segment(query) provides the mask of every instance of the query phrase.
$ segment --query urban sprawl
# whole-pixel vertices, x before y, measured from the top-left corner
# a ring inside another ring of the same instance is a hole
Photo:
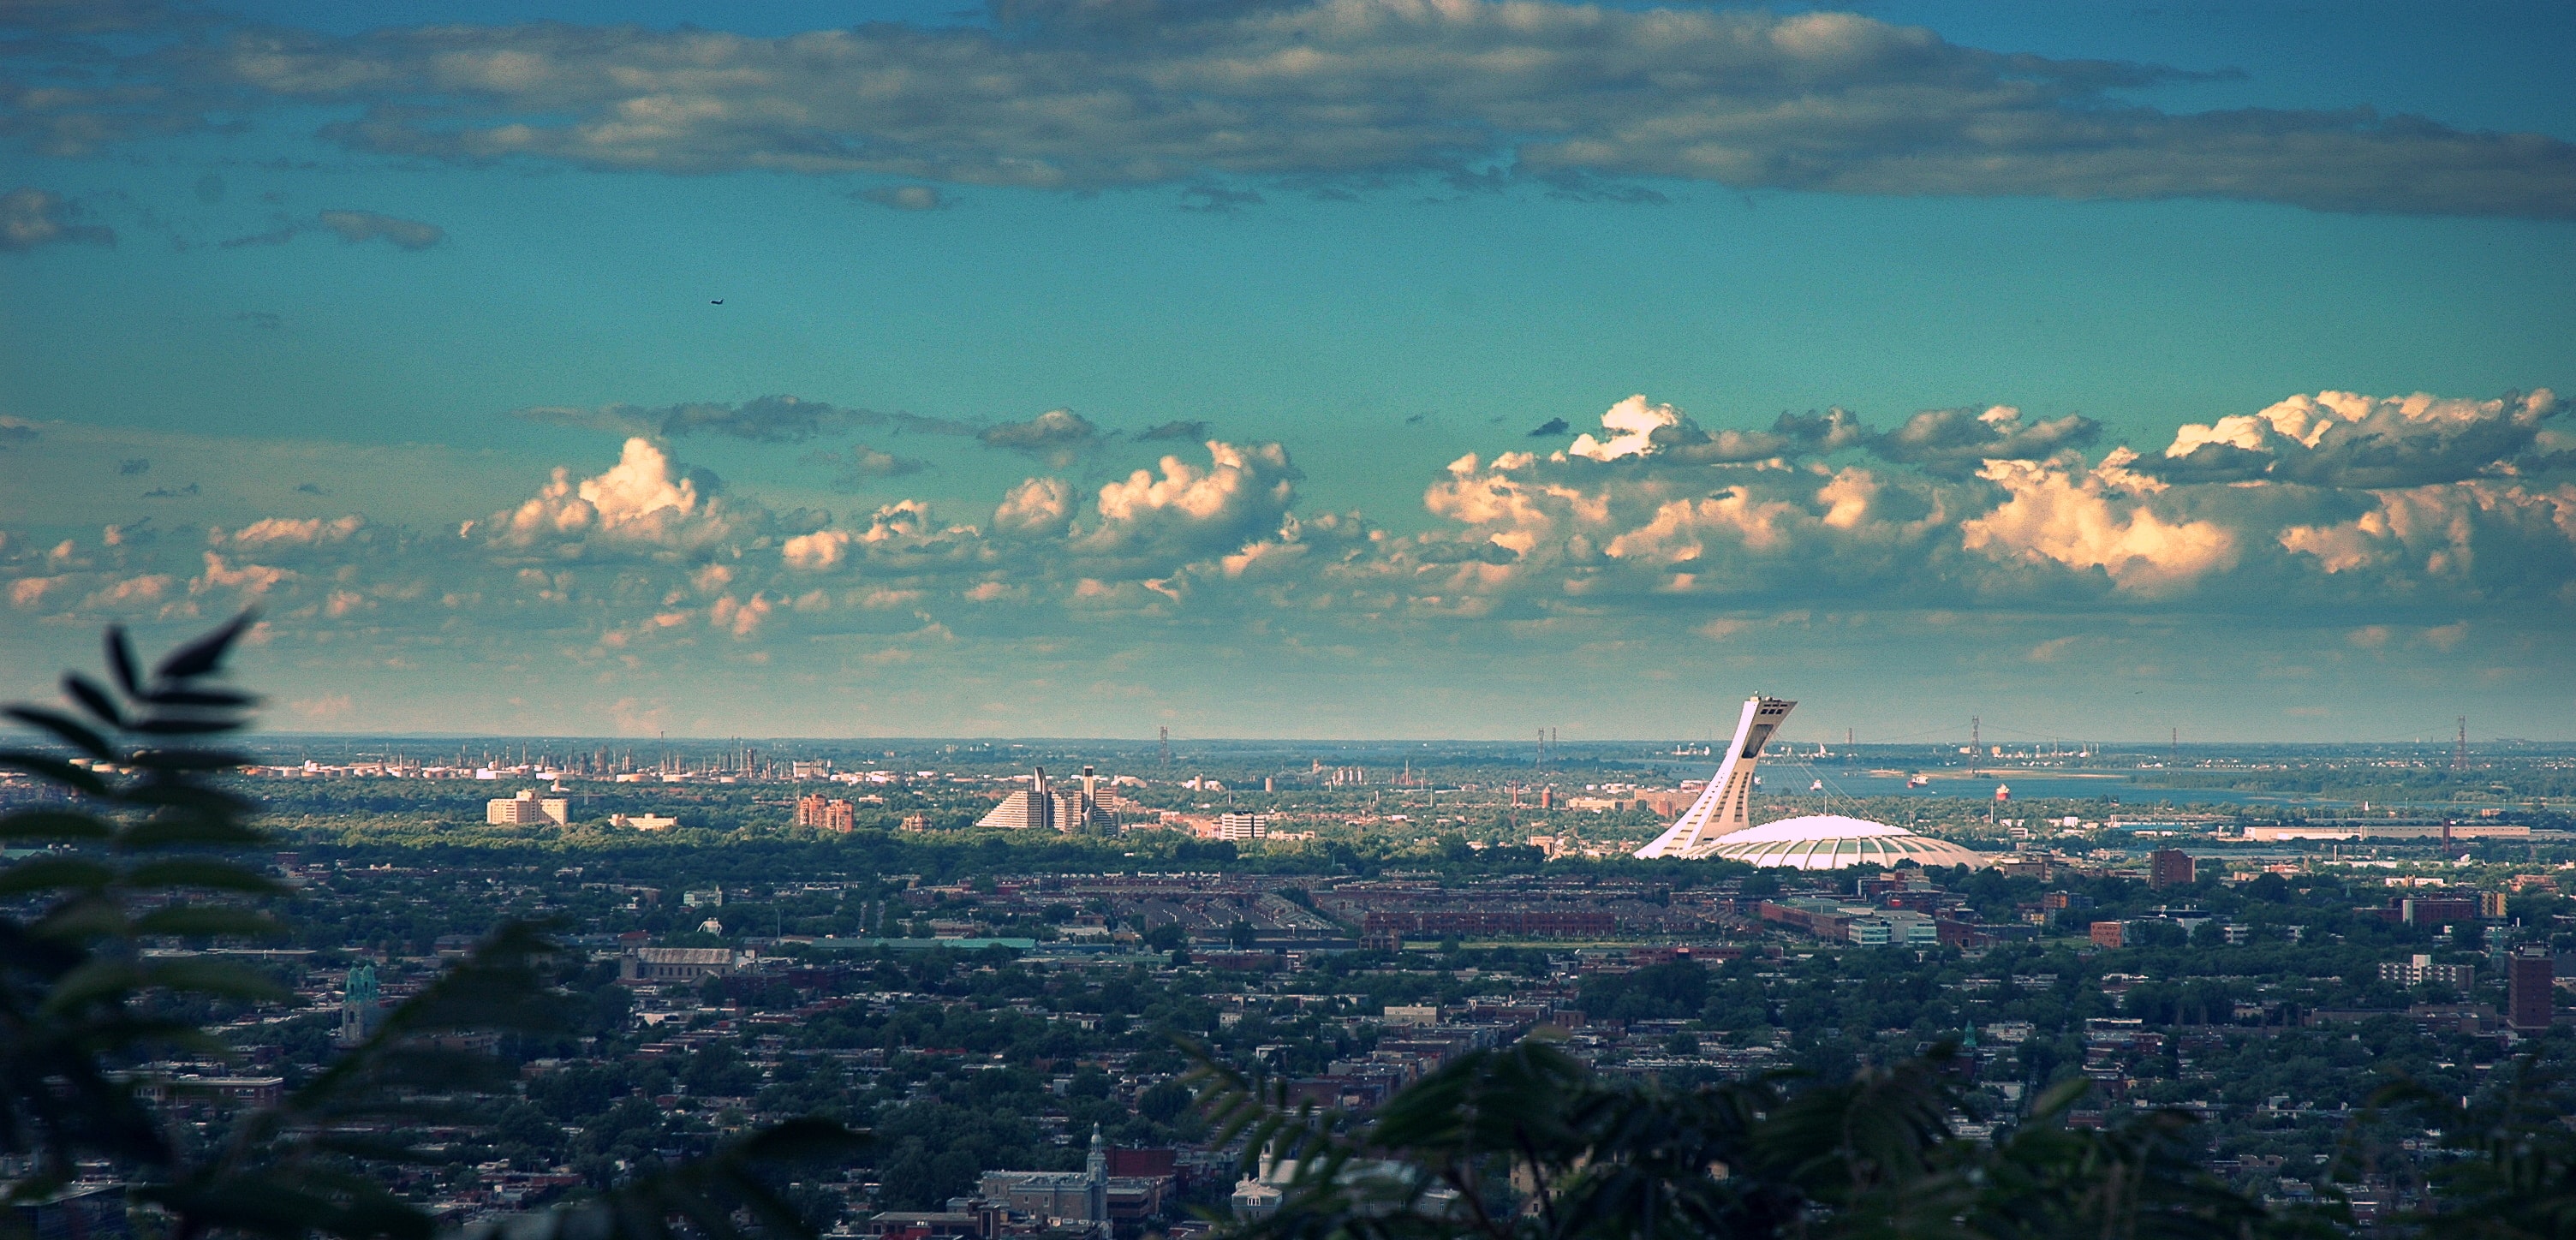
[[[795,1181],[788,1196],[823,1231],[886,1237],[1187,1234],[1277,1208],[1285,1180],[1202,1117],[1186,1078],[1200,1057],[1281,1083],[1289,1100],[1363,1115],[1462,1052],[1541,1037],[1600,1072],[1688,1083],[1796,1071],[1828,1077],[1954,1045],[1973,1084],[1954,1131],[1990,1140],[2054,1082],[2090,1082],[2067,1124],[2100,1126],[2133,1107],[2174,1106],[2197,1115],[2204,1166],[2274,1203],[2342,1193],[2359,1223],[2420,1206],[2440,1135],[2370,1101],[2399,1077],[2463,1099],[2494,1087],[2519,1055],[2576,1062],[2564,979],[2576,974],[2576,750],[2527,745],[2390,747],[1778,744],[1751,819],[1834,813],[1904,825],[1983,853],[1981,867],[1801,869],[1629,858],[1703,793],[1709,745],[1564,745],[1543,732],[1535,745],[1331,745],[814,744],[791,756],[740,746],[274,739],[234,785],[263,803],[292,942],[159,939],[148,956],[248,961],[292,988],[294,999],[218,1008],[213,1028],[231,1051],[139,1064],[156,1098],[204,1137],[313,1076],[508,917],[541,920],[583,963],[565,979],[581,1019],[557,1035],[487,1038],[518,1070],[516,1090],[474,1121],[433,1133],[459,1156],[397,1186],[457,1223],[515,1213],[795,1115],[826,1114],[874,1136],[864,1156]],[[2368,1175],[2329,1185],[2328,1160],[2355,1140],[2374,1149]]]

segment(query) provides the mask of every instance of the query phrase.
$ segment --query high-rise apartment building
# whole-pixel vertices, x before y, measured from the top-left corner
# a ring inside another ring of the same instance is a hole
[[[850,801],[839,799],[827,799],[814,793],[799,798],[797,803],[796,826],[843,832],[853,831],[855,824],[854,809]]]
[[[2196,867],[2194,859],[2188,854],[2178,849],[2158,849],[2151,854],[2149,880],[2150,888],[2157,889],[2192,885],[2196,880]]]
[[[1218,819],[1216,839],[1240,841],[1263,838],[1267,835],[1272,815],[1261,813],[1227,812],[1220,815]]]
[[[2554,960],[2545,947],[2527,947],[2519,948],[2508,962],[2508,1025],[2516,1031],[2533,1032],[2548,1029],[2554,1017]]]

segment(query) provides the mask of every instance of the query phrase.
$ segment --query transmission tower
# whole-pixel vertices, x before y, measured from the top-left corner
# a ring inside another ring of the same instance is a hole
[[[1978,766],[1983,750],[1981,738],[1981,717],[1972,717],[1972,743],[1970,748],[1971,760],[1969,775],[1973,778],[1978,774]]]
[[[1159,736],[1159,748],[1160,762],[1162,766],[1168,768],[1171,762],[1171,749],[1169,741],[1169,731],[1167,726],[1158,728]]]
[[[2454,750],[2449,768],[2454,772],[2466,770],[2465,743],[2465,717],[2459,717]]]

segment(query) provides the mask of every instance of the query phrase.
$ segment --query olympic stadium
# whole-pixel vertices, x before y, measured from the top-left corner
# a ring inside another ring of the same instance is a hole
[[[1632,854],[1639,858],[1713,859],[1739,861],[1762,868],[1830,870],[1869,865],[1893,867],[1909,860],[1924,867],[1985,866],[1993,863],[1990,855],[1884,823],[1831,814],[1797,816],[1755,826],[1749,815],[1755,768],[1763,749],[1795,702],[1758,696],[1747,700],[1723,762],[1694,803],[1661,835]]]

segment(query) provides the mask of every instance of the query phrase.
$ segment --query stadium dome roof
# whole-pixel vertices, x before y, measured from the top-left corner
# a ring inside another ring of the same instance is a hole
[[[1842,869],[1867,864],[1893,867],[1907,860],[1926,867],[1987,866],[1994,858],[1946,841],[1886,824],[1836,815],[1810,815],[1776,821],[1718,837],[1702,858],[1741,861],[1758,867],[1812,870]]]

